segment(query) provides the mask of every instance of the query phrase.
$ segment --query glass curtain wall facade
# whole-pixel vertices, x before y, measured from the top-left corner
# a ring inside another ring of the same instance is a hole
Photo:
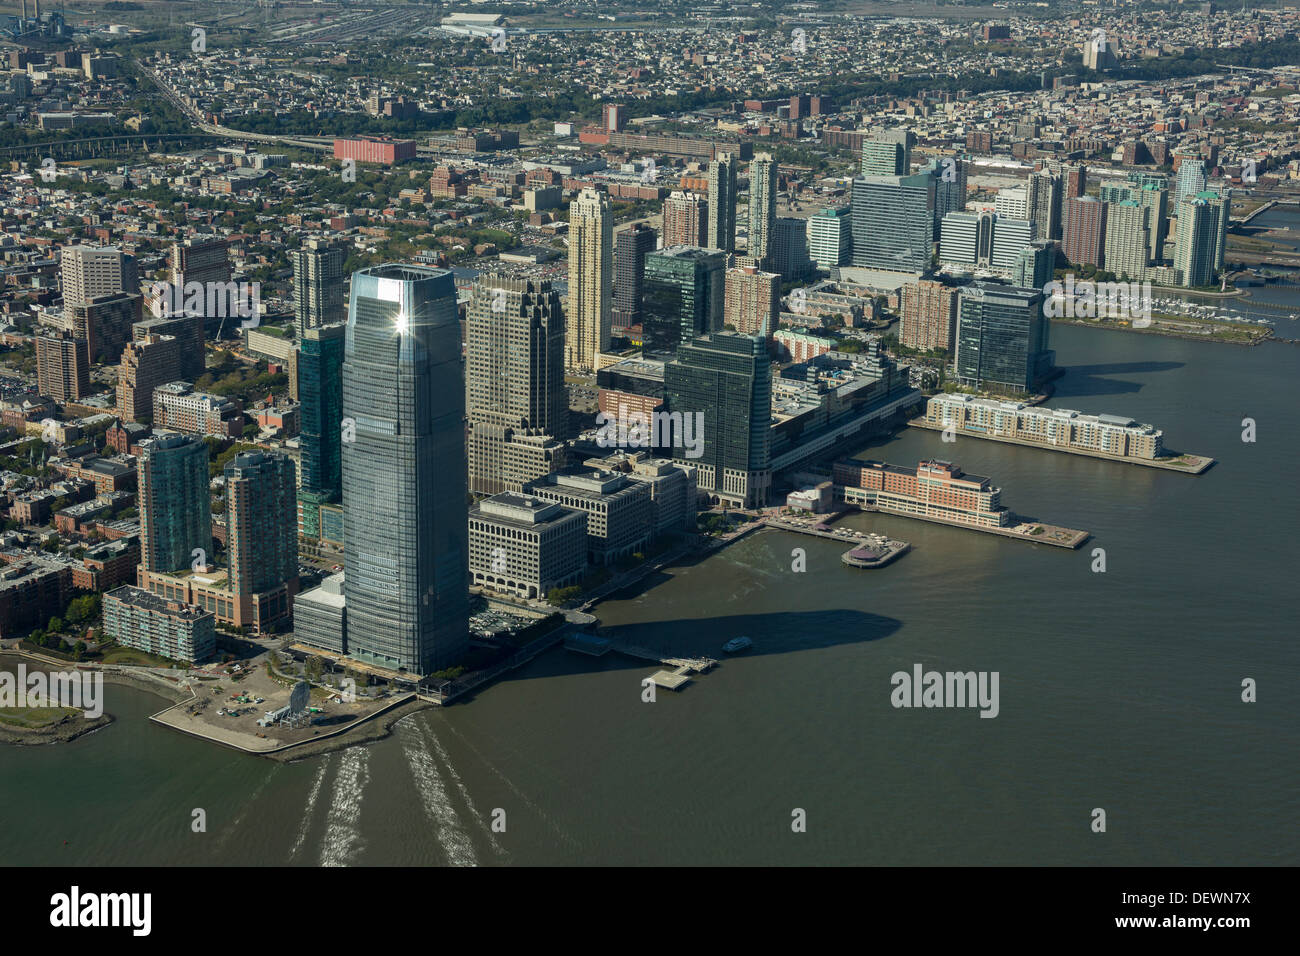
[[[347,640],[350,656],[382,667],[426,674],[456,664],[468,647],[467,483],[464,422],[465,400],[455,288],[451,271],[393,264],[367,268],[353,274],[343,369],[343,414],[355,424],[355,437],[342,445]]]

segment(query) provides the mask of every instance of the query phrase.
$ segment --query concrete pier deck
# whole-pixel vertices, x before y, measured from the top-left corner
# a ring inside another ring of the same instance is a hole
[[[1114,455],[1107,453],[1016,438],[956,427],[955,434],[966,437],[994,441],[1045,450],[1195,475],[1199,475],[1215,464],[1215,459],[1204,456],[1185,454],[1158,459],[1145,459]],[[944,431],[944,426],[931,424],[922,417],[908,422],[910,426],[933,431]]]

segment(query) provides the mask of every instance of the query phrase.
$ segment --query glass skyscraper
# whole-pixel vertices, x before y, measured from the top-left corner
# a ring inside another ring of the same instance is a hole
[[[455,288],[451,271],[388,263],[353,273],[342,377],[343,415],[354,425],[354,434],[345,433],[342,448],[342,490],[344,509],[346,630],[348,654],[360,660],[391,669],[425,674],[456,664],[468,647],[467,481],[464,422],[465,397]]]
[[[884,271],[921,273],[930,267],[933,248],[935,198],[935,176],[927,172],[906,176],[877,176],[854,179],[852,186],[851,221],[853,249],[852,266]]]
[[[724,305],[726,255],[719,251],[707,251],[698,247],[678,246],[646,255],[643,285],[643,337],[645,353],[668,357],[677,352],[679,345],[696,336],[721,329]]]
[[[1000,388],[1012,392],[1029,392],[1051,371],[1054,355],[1048,348],[1048,319],[1044,316],[1042,291],[987,282],[974,284],[962,289],[959,300],[955,368],[961,383],[986,388]]]
[[[320,504],[338,502],[341,491],[342,366],[346,325],[340,324],[306,329],[302,334],[297,364],[298,394],[301,410],[300,450],[302,472],[299,493],[301,534],[312,539],[320,538]]]
[[[207,445],[197,436],[168,433],[143,442],[138,464],[138,491],[141,528],[141,566],[145,571],[166,573],[191,569],[194,559],[193,550],[202,548],[205,559],[211,559],[212,539]]]
[[[664,368],[665,406],[671,415],[703,424],[692,435],[703,442],[696,455],[690,455],[679,431],[674,430],[674,458],[697,469],[697,488],[709,492],[714,502],[726,502],[742,507],[764,507],[770,490],[771,361],[767,353],[766,337],[718,332],[681,343],[676,359]]]

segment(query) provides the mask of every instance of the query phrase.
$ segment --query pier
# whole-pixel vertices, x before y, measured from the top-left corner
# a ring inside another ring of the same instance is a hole
[[[953,425],[954,432],[959,435],[1093,458],[1130,464],[1193,475],[1198,475],[1209,469],[1217,461],[1211,457],[1187,454],[1167,456],[1161,459],[1147,459],[1117,455],[1069,446],[1058,445],[965,429],[958,425]],[[909,426],[934,431],[944,431],[945,426],[932,424],[922,417],[909,422]]]
[[[763,523],[768,528],[829,539],[841,542],[852,541],[856,546],[841,556],[842,562],[849,566],[867,569],[879,568],[889,564],[910,550],[910,542],[891,539],[882,535],[848,529],[831,529],[827,526],[846,512],[840,512],[827,516],[814,524],[792,519],[767,518]]]
[[[664,665],[666,669],[659,670],[648,676],[656,685],[671,690],[679,689],[690,681],[693,675],[706,672],[718,663],[715,659],[705,657],[693,658],[665,657],[659,652],[623,641],[589,635],[574,634],[566,638],[564,646],[568,650],[593,656],[602,656],[612,650],[625,656],[650,661]]]

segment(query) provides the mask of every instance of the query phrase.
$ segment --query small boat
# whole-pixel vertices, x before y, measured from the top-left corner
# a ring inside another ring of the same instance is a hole
[[[727,653],[736,653],[752,647],[753,643],[752,639],[747,636],[740,636],[730,640],[723,645],[723,651]]]

